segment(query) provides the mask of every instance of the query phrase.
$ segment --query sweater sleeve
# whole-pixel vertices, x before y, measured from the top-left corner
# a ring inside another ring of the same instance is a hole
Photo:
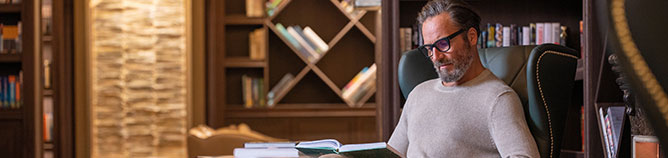
[[[517,95],[514,91],[505,91],[497,97],[491,110],[490,117],[488,117],[490,122],[490,133],[501,157],[506,158],[525,157],[538,158],[539,156],[536,143],[533,138],[528,128],[521,103]]]
[[[408,105],[406,105],[403,110],[398,123],[388,142],[389,145],[396,150],[406,156],[409,143],[407,135],[407,117]]]

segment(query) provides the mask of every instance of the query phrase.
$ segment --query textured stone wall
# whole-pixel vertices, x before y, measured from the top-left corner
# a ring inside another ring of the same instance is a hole
[[[117,158],[130,157],[186,157],[186,150],[185,146],[187,113],[186,106],[186,53],[185,49],[186,37],[185,4],[184,0],[90,0],[89,7],[91,14],[89,20],[91,27],[90,42],[92,74],[91,114],[92,120],[92,156]]]

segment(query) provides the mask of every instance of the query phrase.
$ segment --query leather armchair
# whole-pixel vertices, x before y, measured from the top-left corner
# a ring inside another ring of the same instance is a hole
[[[544,44],[537,46],[522,46],[480,49],[479,53],[482,64],[498,77],[516,91],[522,102],[528,126],[537,144],[541,157],[559,157],[561,141],[568,107],[571,103],[572,91],[576,69],[578,54],[575,50],[558,45],[550,44]],[[403,97],[407,97],[411,90],[416,86],[426,80],[438,78],[431,61],[422,54],[421,50],[416,49],[410,51],[403,55],[399,63],[398,78]]]

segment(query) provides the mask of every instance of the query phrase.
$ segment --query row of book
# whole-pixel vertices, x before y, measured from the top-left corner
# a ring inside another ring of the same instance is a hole
[[[564,45],[566,44],[567,32],[567,27],[561,25],[557,22],[545,22],[543,23],[531,23],[527,26],[518,26],[514,24],[507,26],[497,23],[494,25],[488,23],[486,28],[481,30],[481,35],[479,38],[478,47],[481,48],[504,47],[519,45],[537,45],[549,43]]]
[[[21,53],[22,51],[22,43],[21,38],[22,40],[21,22],[17,22],[19,23],[16,25],[8,25],[0,24],[0,54],[12,54]]]
[[[21,107],[22,107],[23,102],[21,96],[22,86],[23,88],[22,79],[22,72],[18,72],[20,73],[18,75],[14,75],[0,76],[0,109],[17,109]]]
[[[267,29],[268,28],[264,27],[262,28],[256,29],[250,33],[249,34],[249,56],[251,60],[263,60],[266,58],[267,46],[267,42],[266,38],[267,34]]]
[[[0,0],[0,4],[20,4],[22,1],[23,0]]]
[[[244,105],[245,108],[262,107],[266,106],[266,103],[264,93],[263,94],[264,89],[263,78],[253,77],[251,77],[247,75],[243,75],[241,81],[242,79],[242,94]]]
[[[342,90],[342,98],[351,102],[356,103],[360,101],[364,95],[371,91],[375,89],[376,73],[376,67],[375,63],[368,67],[363,68],[350,82],[349,81],[346,85]]]
[[[603,134],[604,139],[605,149],[607,157],[612,158],[616,157],[616,152],[619,148],[619,144],[621,136],[622,125],[625,113],[625,106],[612,106],[605,109],[603,107],[599,108],[599,114],[600,124],[602,125],[601,130]]]
[[[296,25],[285,27],[281,24],[277,22],[276,28],[279,32],[281,36],[288,40],[288,43],[296,48],[297,50],[308,62],[313,63],[320,59],[329,48],[329,46],[307,25],[303,30],[300,26]]]

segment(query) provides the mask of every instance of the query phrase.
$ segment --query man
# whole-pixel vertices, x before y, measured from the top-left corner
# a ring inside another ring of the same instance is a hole
[[[480,17],[459,0],[435,0],[427,3],[419,14],[418,20],[422,25],[422,34],[426,44],[422,46],[433,63],[439,78],[426,81],[417,86],[409,95],[398,124],[389,141],[389,145],[410,157],[539,157],[537,146],[526,124],[521,103],[516,93],[502,81],[494,76],[491,72],[482,66],[476,47],[479,31]]]

